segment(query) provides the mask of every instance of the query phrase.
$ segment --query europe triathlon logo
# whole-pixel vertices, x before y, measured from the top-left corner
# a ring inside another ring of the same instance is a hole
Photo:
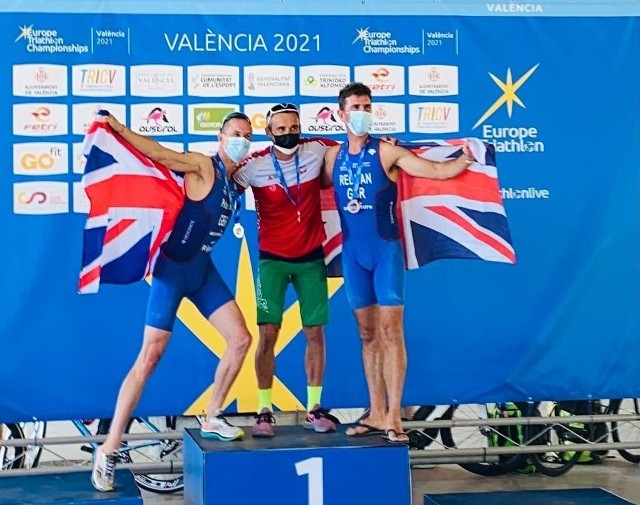
[[[496,126],[485,122],[497,112],[504,105],[506,109],[508,118],[512,119],[514,102],[522,108],[526,108],[524,102],[518,97],[517,93],[538,68],[539,63],[530,68],[520,77],[514,81],[512,75],[511,68],[507,69],[504,81],[489,72],[491,78],[502,93],[482,115],[473,126],[473,130],[482,124],[482,138],[494,145],[497,152],[544,152],[545,147],[544,142],[539,139],[538,128],[530,126]]]
[[[352,42],[352,44],[361,43],[363,52],[369,54],[407,54],[414,55],[422,53],[419,46],[404,44],[401,45],[391,32],[383,31],[371,31],[368,26],[367,28],[356,29],[357,35]]]
[[[74,43],[66,44],[64,38],[54,29],[36,29],[32,23],[31,25],[24,25],[19,27],[19,33],[13,43],[26,43],[26,50],[31,53],[79,53],[77,54],[89,53],[89,46]]]

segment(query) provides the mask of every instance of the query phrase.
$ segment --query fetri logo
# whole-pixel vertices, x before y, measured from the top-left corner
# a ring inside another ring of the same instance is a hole
[[[37,104],[25,104],[13,104],[13,131],[14,135],[38,136],[44,136],[63,135],[67,133],[67,109],[66,105],[45,103]]]
[[[49,117],[51,114],[51,110],[47,107],[38,107],[35,111],[31,113],[35,120],[42,123],[47,122],[49,121]]]
[[[387,81],[390,73],[388,69],[384,67],[381,67],[371,74],[374,79],[379,82],[383,82],[383,83]]]

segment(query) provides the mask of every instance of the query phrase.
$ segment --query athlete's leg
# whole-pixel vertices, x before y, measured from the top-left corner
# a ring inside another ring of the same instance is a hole
[[[382,367],[388,410],[386,426],[388,430],[393,430],[394,434],[389,435],[392,441],[407,441],[406,435],[397,435],[402,433],[401,418],[401,404],[407,364],[403,325],[404,293],[404,266],[401,245],[397,242],[390,242],[382,253],[374,270],[374,282],[376,295],[379,305],[379,328],[381,345],[384,351],[384,358],[382,362]]]
[[[349,303],[354,312],[362,344],[362,357],[370,401],[370,412],[366,421],[367,425],[378,428],[384,428],[386,424],[386,403],[382,373],[381,362],[382,351],[378,329],[378,313],[372,275],[370,271],[362,267],[348,250],[343,249],[342,258],[346,292]],[[355,427],[347,431],[347,435],[354,435],[366,431],[366,428]]]
[[[146,325],[142,348],[135,362],[122,383],[118,396],[115,411],[108,435],[103,445],[96,450],[91,478],[93,486],[100,491],[114,491],[115,465],[117,461],[122,437],[131,416],[140,399],[145,385],[166,348],[171,332]]]
[[[157,261],[147,306],[146,322],[142,347],[135,362],[121,385],[109,433],[103,445],[96,451],[91,479],[95,488],[101,491],[109,491],[114,489],[114,468],[122,437],[131,416],[140,399],[145,385],[165,350],[172,331],[176,312],[182,295],[183,287],[182,266],[170,261],[162,255]]]
[[[255,355],[255,366],[258,389],[258,415],[256,423],[251,430],[254,437],[274,437],[273,425],[275,421],[272,415],[272,386],[275,369],[275,347],[281,325],[285,294],[290,275],[288,262],[264,259],[259,262],[258,278],[256,282],[257,316],[257,322],[259,326],[259,339]]]
[[[407,364],[407,358],[404,338],[403,323],[403,306],[379,306],[379,322],[381,346],[384,350],[384,358],[382,362],[382,369],[388,406],[388,412],[386,425],[387,429],[393,429],[397,433],[402,433],[401,418],[401,404]]]
[[[305,356],[305,369],[307,377],[307,385],[313,387],[322,386],[325,367],[325,338],[323,326],[328,323],[329,310],[326,271],[324,260],[316,260],[293,266],[292,282],[299,301],[301,318],[303,326],[303,331],[307,340],[307,346]],[[321,402],[319,397],[311,405],[307,405],[309,411],[317,404]]]
[[[172,332],[145,325],[143,344],[135,362],[123,381],[119,392],[114,415],[110,427],[109,433],[106,440],[102,446],[102,451],[111,452],[118,450],[121,444],[121,439],[131,416],[141,397],[144,387],[164,352]]]
[[[362,356],[370,401],[370,412],[365,424],[378,428],[385,428],[387,415],[386,406],[385,388],[382,371],[383,351],[379,329],[379,308],[376,304],[354,310],[362,343]]]
[[[213,392],[207,408],[207,417],[214,417],[219,414],[223,407],[224,401],[238,374],[251,344],[251,337],[241,312],[235,301],[231,300],[212,313],[208,320],[218,331],[226,341],[227,347],[219,362],[215,374]]]

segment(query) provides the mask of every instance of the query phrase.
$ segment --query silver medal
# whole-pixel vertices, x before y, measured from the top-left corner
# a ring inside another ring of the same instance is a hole
[[[353,199],[348,202],[347,207],[347,211],[350,213],[354,214],[358,213],[361,209],[361,204],[357,199]]]
[[[241,239],[244,235],[244,230],[243,226],[239,223],[235,223],[233,227],[233,233],[236,238]]]

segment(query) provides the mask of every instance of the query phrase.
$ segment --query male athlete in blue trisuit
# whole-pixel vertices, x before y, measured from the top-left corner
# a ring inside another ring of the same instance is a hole
[[[403,330],[404,284],[404,261],[395,209],[396,199],[396,184],[399,168],[414,176],[443,179],[457,176],[474,160],[467,146],[463,146],[463,156],[453,160],[439,163],[420,158],[406,149],[370,136],[369,131],[372,123],[371,106],[371,90],[363,83],[351,83],[340,91],[338,114],[347,126],[347,141],[340,146],[333,146],[326,152],[323,179],[324,187],[333,185],[343,233],[342,263],[347,297],[356,318],[363,346],[363,360],[371,404],[370,413],[365,421],[348,429],[346,433],[350,436],[364,435],[372,431],[384,431],[389,442],[408,443],[408,438],[401,427],[401,401],[407,362]]]
[[[223,402],[237,376],[250,345],[251,337],[232,293],[215,268],[210,255],[213,246],[224,232],[238,202],[228,175],[248,152],[252,133],[251,124],[247,116],[241,113],[232,113],[224,119],[219,136],[220,146],[218,154],[211,158],[199,153],[179,153],[163,147],[158,142],[132,132],[110,115],[105,118],[109,125],[139,152],[177,172],[184,172],[185,202],[167,242],[163,245],[153,271],[153,277],[148,304],[142,349],[121,387],[108,437],[102,446],[96,451],[91,483],[100,491],[114,490],[114,469],[125,428],[141,396],[146,383],[165,350],[170,337],[179,303],[184,296],[192,301],[199,310],[226,340],[227,348],[218,365],[215,375],[215,385],[201,429],[202,436],[232,441],[244,436],[242,429],[230,425],[222,415]]]

